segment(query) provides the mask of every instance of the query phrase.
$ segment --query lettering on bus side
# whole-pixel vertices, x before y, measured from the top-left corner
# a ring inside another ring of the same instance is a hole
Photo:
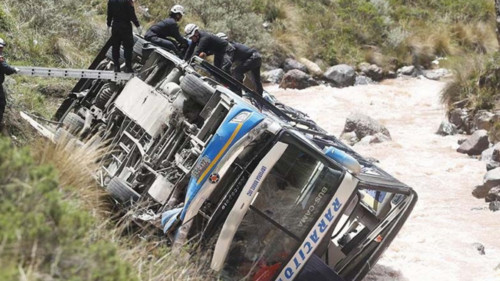
[[[324,236],[326,234],[326,230],[331,226],[335,217],[342,206],[342,204],[337,197],[329,206],[319,221],[314,227],[306,238],[299,249],[292,258],[291,261],[284,270],[284,277],[285,278],[281,277],[276,280],[279,281],[292,280],[295,275],[297,274],[301,267],[305,262],[313,253],[315,248]]]
[[[267,167],[266,166],[262,166],[259,172],[256,177],[256,178],[252,184],[248,192],[247,193],[248,196],[251,197],[255,191],[265,173],[267,169]]]
[[[321,200],[325,195],[328,191],[328,187],[326,187],[326,186],[322,188],[320,192],[316,197],[313,202],[314,202],[314,204],[308,207],[307,211],[303,216],[299,222],[299,227],[302,227],[307,224],[310,219],[311,219],[315,209],[316,209],[317,205],[320,204]]]

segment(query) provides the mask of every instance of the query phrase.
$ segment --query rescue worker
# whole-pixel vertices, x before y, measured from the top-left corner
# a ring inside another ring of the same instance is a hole
[[[123,45],[124,49],[124,54],[126,67],[125,72],[132,72],[132,55],[134,42],[133,33],[131,22],[135,25],[139,34],[143,33],[142,32],[140,24],[135,13],[134,4],[134,0],[108,0],[107,15],[108,34],[111,28],[112,55],[115,73],[120,71],[120,46]]]
[[[184,10],[183,6],[179,5],[175,5],[170,9],[170,14],[168,18],[152,26],[148,30],[145,35],[145,39],[157,45],[166,49],[174,51],[179,56],[179,51],[176,45],[173,41],[167,38],[168,37],[174,38],[176,42],[184,48],[188,46],[188,41],[180,35],[179,31],[179,27],[177,23],[181,20],[184,14]]]
[[[0,38],[0,129],[3,129],[3,115],[5,110],[6,104],[6,99],[5,92],[3,88],[3,84],[5,77],[5,75],[10,75],[18,72],[20,70],[19,69],[9,66],[3,56],[3,50],[6,45],[5,41],[4,40]]]
[[[233,46],[233,51],[230,47],[226,53],[225,65],[223,66],[223,70],[229,73],[237,80],[242,83],[244,78],[245,73],[249,72],[250,74],[249,78],[251,79],[255,86],[257,93],[262,96],[263,94],[263,88],[260,75],[260,70],[262,62],[261,56],[258,51],[243,44],[235,42],[229,41],[227,35],[223,33],[218,33],[217,36],[222,39],[228,41],[229,44]],[[231,70],[232,63],[236,65],[232,71]]]
[[[214,65],[219,68],[222,68],[223,64],[227,64],[230,62],[224,61],[225,53],[230,50],[225,49],[232,49],[232,46],[229,45],[227,41],[220,38],[213,34],[203,31],[199,30],[198,26],[191,23],[185,26],[185,31],[186,37],[192,41],[191,45],[185,55],[184,60],[188,60],[194,55],[205,58],[209,55],[214,54]]]

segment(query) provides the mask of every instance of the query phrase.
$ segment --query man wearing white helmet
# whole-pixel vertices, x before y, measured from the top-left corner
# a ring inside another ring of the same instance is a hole
[[[184,10],[183,6],[179,5],[175,5],[171,8],[169,17],[162,21],[152,26],[147,32],[145,36],[145,39],[157,45],[172,51],[179,55],[179,50],[172,40],[168,39],[169,36],[174,39],[183,47],[187,47],[188,43],[186,39],[181,36],[179,32],[179,27],[177,23],[181,20],[184,14]]]
[[[3,56],[3,50],[6,45],[6,44],[4,40],[0,38],[0,128],[4,127],[3,126],[3,116],[6,105],[6,100],[5,93],[3,89],[3,84],[5,77],[5,75],[10,75],[15,73],[19,70],[8,65]]]
[[[194,55],[204,58],[210,55],[214,54],[214,65],[219,68],[222,68],[224,60],[224,56],[227,48],[231,49],[232,48],[227,41],[220,38],[213,34],[203,31],[199,30],[198,26],[191,23],[185,26],[185,31],[186,37],[193,41],[185,55],[184,60],[188,60]]]

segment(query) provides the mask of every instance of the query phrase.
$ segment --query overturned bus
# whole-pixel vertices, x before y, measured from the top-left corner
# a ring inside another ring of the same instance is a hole
[[[417,200],[414,190],[397,180],[319,127],[303,113],[286,106],[271,98],[264,99],[220,70],[197,57],[188,62],[135,36],[134,66],[137,76],[122,84],[96,79],[81,79],[55,114],[58,126],[45,128],[54,132],[53,139],[58,142],[64,134],[80,140],[106,143],[109,151],[102,159],[96,178],[121,207],[144,206],[160,220],[162,229],[172,241],[174,247],[194,241],[211,255],[210,267],[226,280],[298,280],[319,265],[334,280],[361,280],[393,240],[410,214]],[[89,69],[113,69],[108,43],[91,65]]]

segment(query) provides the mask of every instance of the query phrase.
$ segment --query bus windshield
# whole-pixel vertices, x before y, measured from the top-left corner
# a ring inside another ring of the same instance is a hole
[[[281,267],[295,251],[301,242],[336,191],[342,179],[343,170],[334,166],[299,144],[285,141],[288,145],[285,151],[264,180],[256,196],[241,223],[233,239],[223,272],[224,277],[233,280],[269,280],[280,271]]]

